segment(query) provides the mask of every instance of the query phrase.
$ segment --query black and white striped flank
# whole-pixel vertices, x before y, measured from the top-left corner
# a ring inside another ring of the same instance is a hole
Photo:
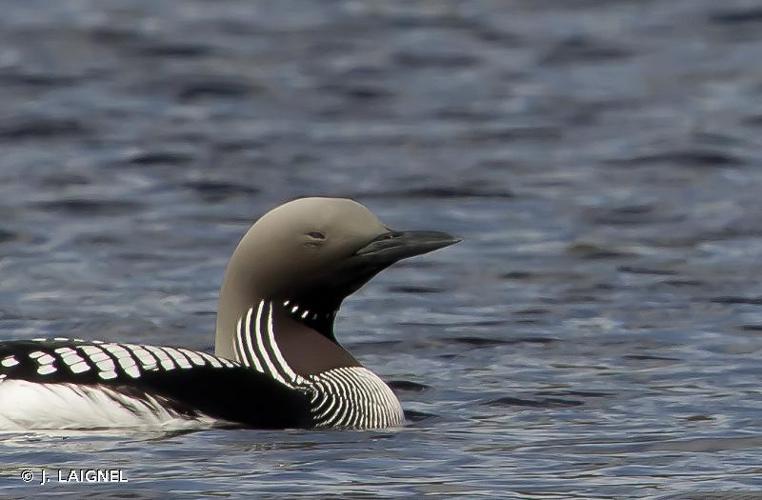
[[[220,369],[238,367],[238,363],[203,352],[180,348],[152,346],[94,341],[85,341],[78,339],[57,338],[53,339],[36,339],[29,341],[19,341],[8,344],[13,346],[13,350],[0,355],[0,382],[7,379],[13,372],[17,377],[23,373],[24,379],[41,383],[54,382],[108,382],[133,381],[140,378],[147,373],[166,372],[174,370],[187,370],[195,367],[214,368]]]
[[[23,340],[0,343],[0,401],[14,403],[0,405],[0,430],[53,429],[154,428],[173,430],[206,428],[216,425],[243,425],[259,428],[312,427],[307,391],[294,390],[268,376],[230,360],[183,348],[60,339]],[[254,398],[241,398],[242,391],[250,391]]]

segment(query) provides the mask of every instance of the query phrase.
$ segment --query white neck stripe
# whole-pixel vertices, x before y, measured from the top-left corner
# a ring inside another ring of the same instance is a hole
[[[284,358],[278,346],[274,336],[273,317],[273,310],[272,303],[269,303],[268,318],[267,328],[268,338],[270,345],[277,362],[284,373],[290,380],[290,382],[297,385],[303,383],[303,378],[293,371]]]
[[[242,320],[243,319],[239,318],[236,331],[237,335],[234,345],[237,361],[243,363],[245,367],[250,367],[250,363],[248,358],[245,353],[243,347],[243,342],[241,332]]]
[[[254,366],[256,370],[261,372],[263,371],[262,366],[255,352],[252,344],[251,335],[251,320],[253,308],[249,308],[247,312],[246,319],[246,341],[248,350],[253,362]],[[260,302],[257,311],[256,320],[258,324],[261,318],[262,308],[262,302]]]
[[[265,348],[263,335],[261,329],[260,312],[264,304],[264,301],[260,301],[256,324],[255,325],[257,348],[258,353],[262,356],[263,361],[267,368],[267,372],[274,378],[285,385],[289,385],[276,369]],[[269,309],[271,315],[271,306]]]

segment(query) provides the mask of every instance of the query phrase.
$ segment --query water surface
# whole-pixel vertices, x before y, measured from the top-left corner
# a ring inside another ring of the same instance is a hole
[[[762,104],[762,11],[751,2],[546,0],[442,2],[290,1],[113,1],[5,2],[0,26],[0,337],[66,336],[212,349],[217,291],[228,255],[252,220],[276,204],[300,195],[349,195],[366,204],[392,227],[439,229],[464,237],[464,243],[390,268],[345,304],[336,327],[341,343],[393,385],[413,418],[404,429],[379,432],[336,432],[217,430],[174,435],[4,436],[0,449],[0,493],[8,498],[42,494],[162,496],[376,498],[403,496],[537,498],[637,498],[696,493],[731,495],[762,491],[760,361],[762,325]],[[22,483],[22,469],[123,468],[129,484],[74,485]]]

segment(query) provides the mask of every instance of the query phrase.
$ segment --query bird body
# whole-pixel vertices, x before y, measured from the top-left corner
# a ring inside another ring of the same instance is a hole
[[[180,429],[233,425],[255,428],[385,428],[400,425],[405,418],[399,401],[387,385],[346,351],[335,339],[332,323],[343,300],[383,269],[401,259],[453,244],[458,241],[445,233],[391,231],[366,208],[353,200],[330,198],[302,198],[277,207],[258,220],[241,240],[227,267],[220,295],[214,354],[182,348],[57,338],[0,342],[0,430],[136,428]]]

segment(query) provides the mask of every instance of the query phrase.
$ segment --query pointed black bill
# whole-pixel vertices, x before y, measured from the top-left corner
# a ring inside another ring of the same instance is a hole
[[[355,256],[367,261],[388,263],[390,264],[399,260],[427,253],[457,243],[462,240],[446,233],[433,231],[390,231],[380,235],[366,245],[356,251]]]
[[[462,241],[444,232],[424,231],[388,231],[373,239],[341,261],[337,266],[326,269],[325,274],[314,277],[313,282],[320,284],[314,288],[301,289],[299,294],[292,294],[294,299],[301,304],[309,304],[308,310],[325,311],[333,311],[338,309],[343,299],[360,288],[379,272],[400,260],[430,252]],[[332,331],[333,318],[320,332],[335,343]]]

